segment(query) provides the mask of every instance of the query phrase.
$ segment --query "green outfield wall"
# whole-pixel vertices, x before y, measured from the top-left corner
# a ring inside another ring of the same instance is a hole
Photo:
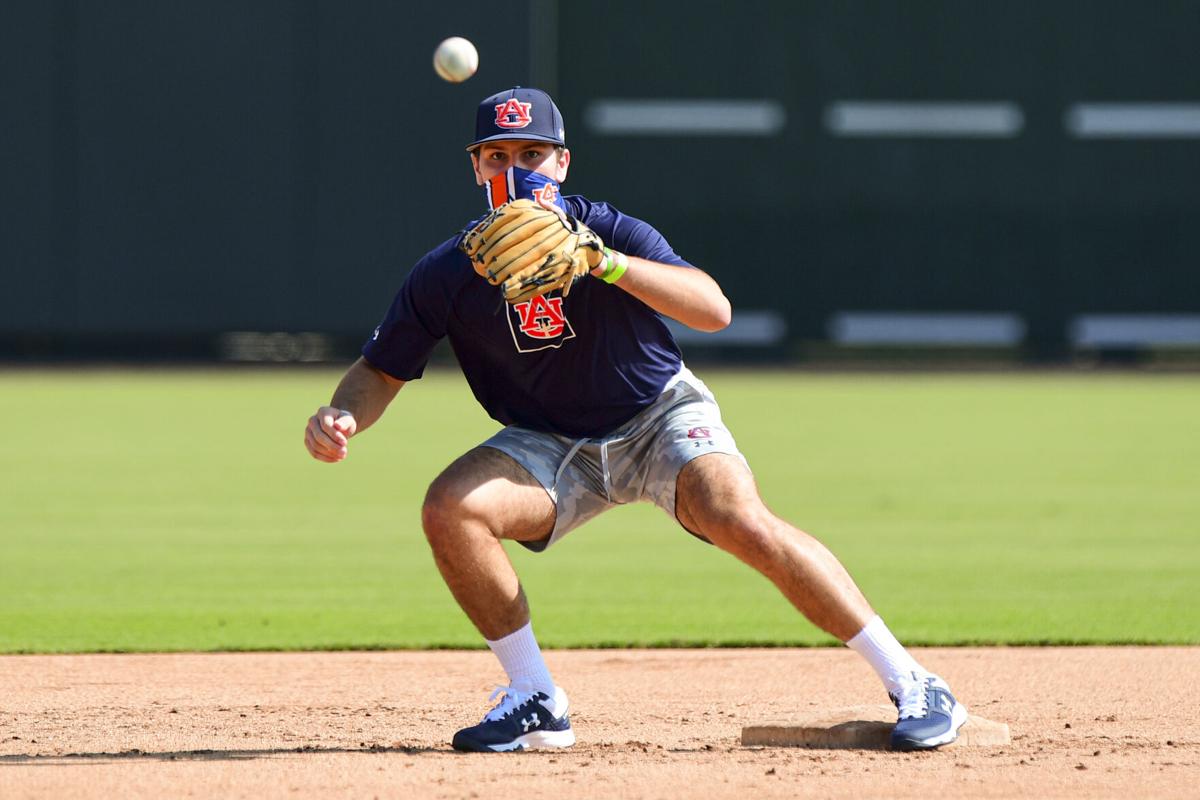
[[[467,0],[450,5],[385,2],[25,2],[0,4],[0,225],[0,355],[104,354],[103,342],[216,355],[221,334],[286,332],[333,336],[333,353],[370,331],[412,262],[475,215],[482,205],[463,151],[477,100],[507,85],[537,83],[557,93],[574,157],[568,189],[607,200],[658,225],[681,254],[715,274],[747,321],[744,345],[777,358],[801,357],[822,344],[944,343],[1011,350],[1023,358],[1054,361],[1084,347],[1133,343],[1200,346],[1200,6],[1194,3],[900,3],[866,2],[513,3],[498,22],[493,4]],[[457,87],[436,79],[429,62],[434,44],[452,33],[473,39],[482,53],[479,75]]]

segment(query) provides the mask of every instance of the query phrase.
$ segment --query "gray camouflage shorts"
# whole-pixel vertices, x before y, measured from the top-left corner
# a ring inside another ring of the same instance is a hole
[[[481,444],[511,456],[543,486],[556,505],[557,518],[553,531],[546,540],[520,543],[533,551],[542,551],[570,531],[613,506],[640,501],[651,501],[675,519],[675,483],[681,468],[696,457],[710,453],[726,453],[745,460],[720,417],[720,409],[708,388],[685,367],[654,403],[607,437],[578,439],[509,425]]]

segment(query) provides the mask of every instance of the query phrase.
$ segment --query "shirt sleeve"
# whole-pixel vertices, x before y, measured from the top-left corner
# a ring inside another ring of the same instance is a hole
[[[602,235],[607,246],[628,255],[659,263],[695,268],[676,253],[663,235],[647,222],[623,213],[604,202],[591,202],[575,196],[568,199],[582,201],[580,219]]]
[[[419,260],[402,284],[384,318],[362,349],[362,355],[375,367],[395,378],[407,381],[420,378],[433,348],[446,335],[453,290],[449,279],[454,274],[448,262],[453,255],[440,247]]]

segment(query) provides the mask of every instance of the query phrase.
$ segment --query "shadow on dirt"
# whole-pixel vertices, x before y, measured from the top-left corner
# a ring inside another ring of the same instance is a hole
[[[91,764],[113,761],[145,760],[150,761],[233,761],[280,757],[302,754],[431,754],[461,755],[447,748],[392,746],[371,746],[359,748],[332,748],[310,747],[222,750],[204,750],[149,752],[136,749],[114,752],[19,755],[0,755],[0,767],[11,765],[28,765],[61,766],[73,763],[86,763]]]

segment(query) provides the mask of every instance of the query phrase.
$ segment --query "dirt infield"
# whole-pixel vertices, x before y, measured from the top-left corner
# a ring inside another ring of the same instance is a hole
[[[455,727],[476,721],[500,672],[485,652],[0,656],[0,797],[313,797],[477,798],[527,796],[629,798],[744,798],[806,796],[1196,796],[1200,765],[1200,648],[998,649],[918,650],[923,663],[947,677],[969,709],[1011,725],[1013,744],[997,748],[958,748],[922,754],[746,748],[738,744],[742,725],[814,709],[885,701],[869,669],[847,650],[564,651],[548,653],[548,662],[571,696],[579,744],[568,752],[483,755],[455,754],[446,744]]]

